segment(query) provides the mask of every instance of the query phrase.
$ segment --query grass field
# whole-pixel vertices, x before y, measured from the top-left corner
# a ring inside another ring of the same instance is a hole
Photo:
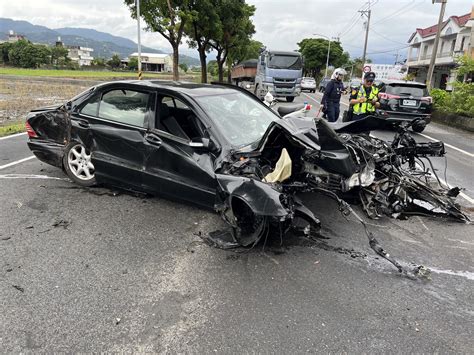
[[[137,78],[137,73],[133,72],[107,71],[66,70],[28,69],[5,67],[0,67],[0,75],[8,75],[34,77],[48,77],[71,78],[100,79],[128,78],[130,79]],[[143,79],[172,79],[172,73],[143,73]],[[193,81],[197,76],[199,79],[199,74],[193,74],[181,74],[183,80]]]
[[[0,125],[0,137],[1,137],[17,133],[24,132],[25,130],[25,126],[24,122],[22,122],[18,123],[10,124],[3,126]]]

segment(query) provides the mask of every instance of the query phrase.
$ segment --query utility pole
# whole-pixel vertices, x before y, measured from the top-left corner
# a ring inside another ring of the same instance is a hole
[[[435,39],[429,67],[426,81],[427,87],[431,89],[433,87],[432,84],[432,78],[434,70],[437,51],[440,36],[441,28],[444,16],[447,0],[432,0],[433,5],[435,2],[437,3],[441,2],[441,6],[438,23],[436,36]]]
[[[326,64],[325,74],[325,78],[327,78],[328,67],[329,61],[330,49],[331,39],[328,39],[328,48]]]
[[[367,50],[368,38],[370,22],[371,13],[370,6],[370,0],[368,2],[368,10],[361,10],[357,11],[360,12],[362,16],[363,15],[367,16],[366,29],[365,39],[363,55],[362,59],[362,63],[363,67],[365,65],[366,55]]]
[[[140,31],[140,0],[136,0],[137,16],[137,32],[138,52],[138,79],[140,80],[142,79],[142,75],[141,56],[141,50]]]

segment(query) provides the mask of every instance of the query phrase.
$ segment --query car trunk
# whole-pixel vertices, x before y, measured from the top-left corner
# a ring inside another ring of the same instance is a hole
[[[428,109],[430,103],[428,99],[428,92],[425,85],[413,85],[393,84],[386,86],[385,94],[388,96],[390,108],[394,111],[412,113],[425,113]]]

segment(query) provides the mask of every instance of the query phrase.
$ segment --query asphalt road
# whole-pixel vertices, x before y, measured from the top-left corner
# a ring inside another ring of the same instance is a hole
[[[60,170],[33,159],[14,164],[31,155],[26,146],[26,135],[0,140],[0,353],[35,352],[88,352],[92,351],[198,353],[314,353],[318,352],[373,353],[391,352],[404,353],[471,353],[474,348],[474,243],[472,226],[433,218],[413,217],[405,221],[391,219],[369,220],[369,227],[383,246],[403,263],[423,264],[432,270],[431,280],[412,280],[399,275],[390,264],[376,257],[369,247],[361,226],[351,218],[347,221],[339,214],[336,204],[320,195],[304,196],[306,203],[322,221],[325,239],[311,240],[293,237],[273,244],[238,253],[210,248],[196,235],[220,228],[223,224],[215,213],[183,203],[128,194],[105,188],[83,189],[68,181]],[[447,178],[450,183],[458,180],[467,183],[466,195],[474,197],[471,179],[473,158],[448,147],[449,158]],[[434,125],[427,128],[426,135],[444,136],[448,143],[472,153],[472,137]],[[459,201],[469,206],[468,200]]]

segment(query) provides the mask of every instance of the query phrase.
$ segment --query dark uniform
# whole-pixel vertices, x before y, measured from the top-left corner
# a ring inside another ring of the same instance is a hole
[[[373,85],[368,87],[361,83],[360,88],[351,90],[351,95],[349,100],[355,99],[359,99],[362,97],[366,97],[366,102],[362,103],[358,103],[350,106],[351,114],[351,120],[356,120],[361,119],[367,116],[374,114],[376,109],[375,105],[372,102],[378,101],[378,95],[379,91],[377,87]],[[373,81],[375,78],[375,74],[372,72],[365,74],[364,79]]]
[[[344,86],[342,81],[337,80],[333,79],[327,84],[321,103],[325,109],[327,117],[329,122],[334,122],[338,119],[340,112],[340,99],[342,94],[344,90]]]

